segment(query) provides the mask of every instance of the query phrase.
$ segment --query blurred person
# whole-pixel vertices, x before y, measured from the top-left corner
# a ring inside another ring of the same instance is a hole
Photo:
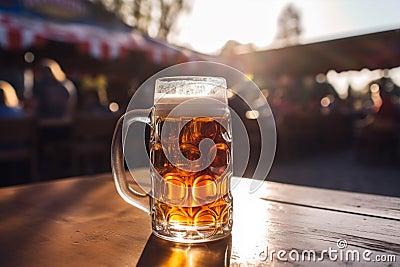
[[[392,101],[392,97],[390,93],[383,89],[379,91],[380,101],[380,106],[379,106],[377,111],[374,115],[375,120],[385,121],[386,122],[390,124],[396,124],[400,123],[400,115],[399,111],[396,106],[396,104]]]
[[[12,85],[7,82],[3,81],[0,81],[0,117],[21,117],[23,114],[20,108],[19,107],[19,101],[16,94],[15,90],[12,86]]]
[[[315,82],[310,93],[309,97],[307,101],[307,110],[316,113],[316,112],[325,114],[338,111],[338,103],[340,99],[339,95],[331,84],[325,81],[323,82]]]
[[[16,93],[12,85],[7,82],[0,80],[0,119],[8,118],[15,119],[22,118],[24,114],[18,105],[19,103]],[[24,144],[16,140],[12,142],[8,141],[0,140],[0,150],[4,149],[8,149],[19,148]],[[2,125],[2,131],[7,131],[7,125]]]
[[[396,87],[392,79],[388,77],[387,69],[382,72],[384,76],[378,80],[373,82],[370,88],[371,92],[371,99],[373,100],[375,107],[375,113],[372,113],[376,120],[381,120],[390,121],[393,123],[400,123],[400,115],[394,100],[395,95]]]
[[[398,132],[400,124],[400,114],[392,100],[391,94],[384,89],[379,87],[372,92],[372,97],[375,105],[375,109],[372,113],[368,115],[362,120],[356,123],[356,156],[358,160],[365,161],[372,163],[394,163],[400,159],[399,150],[396,148],[400,145],[400,141]]]
[[[72,82],[66,78],[65,74],[60,67],[55,61],[48,59],[44,59],[41,63],[35,74],[35,80],[33,88],[33,95],[37,102],[37,113],[39,117],[46,118],[60,118],[73,116],[76,103],[76,89]]]

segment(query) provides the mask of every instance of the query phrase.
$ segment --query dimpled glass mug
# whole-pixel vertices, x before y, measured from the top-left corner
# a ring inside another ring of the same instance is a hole
[[[230,182],[232,175],[232,141],[231,116],[228,108],[226,82],[224,78],[195,76],[161,77],[155,81],[154,106],[149,110],[132,110],[125,113],[118,122],[114,133],[112,145],[112,167],[115,183],[119,193],[124,200],[152,216],[152,231],[156,236],[171,241],[187,243],[197,243],[220,239],[230,234],[232,227],[232,219],[233,201],[230,189]],[[145,194],[137,191],[131,185],[134,179],[128,179],[125,174],[123,148],[123,127],[128,127],[133,122],[146,122],[151,129],[149,145],[150,167],[150,190]],[[142,198],[149,198],[149,207],[140,203]]]

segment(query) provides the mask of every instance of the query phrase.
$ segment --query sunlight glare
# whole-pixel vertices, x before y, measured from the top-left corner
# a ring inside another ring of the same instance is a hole
[[[325,97],[321,99],[321,106],[325,108],[329,106],[331,103],[330,99],[327,97]]]
[[[219,48],[223,47],[228,40],[236,40],[244,44],[249,43],[253,43],[257,46],[265,46],[271,43],[276,33],[277,15],[280,11],[287,1],[269,1],[267,5],[262,1],[249,1],[249,2],[225,0],[216,1],[208,0],[194,1],[192,13],[180,21],[180,33],[179,40],[173,40],[182,43],[188,43],[194,49],[204,53],[217,53]]]
[[[277,20],[283,8],[292,3],[299,13],[302,32],[300,36],[300,43],[307,43],[314,42],[370,32],[374,29],[394,27],[400,22],[400,18],[397,13],[399,6],[399,1],[387,1],[384,6],[378,2],[365,5],[363,0],[329,0],[321,1],[299,0],[253,0],[249,1],[241,0],[193,0],[193,6],[191,11],[179,17],[176,27],[180,31],[170,41],[176,44],[186,46],[203,53],[216,54],[228,40],[235,40],[243,44],[253,43],[256,48],[263,49],[270,47],[276,35]]]
[[[0,87],[3,91],[5,100],[5,103],[7,107],[16,107],[19,105],[19,101],[14,88],[11,84],[5,81],[0,80]]]
[[[110,111],[115,112],[117,112],[119,110],[119,106],[118,103],[114,102],[111,102],[109,105],[109,107]]]
[[[379,85],[375,83],[371,85],[370,88],[371,93],[378,93],[379,91]]]
[[[238,193],[242,196],[239,201],[235,203],[235,210],[240,210],[240,218],[236,217],[238,213],[234,213],[233,236],[233,244],[235,244],[236,253],[245,261],[253,261],[255,257],[258,257],[260,252],[264,249],[265,242],[268,238],[273,229],[270,225],[269,221],[271,216],[270,210],[272,209],[272,205],[270,203],[261,201],[260,199],[254,196],[246,195],[242,192],[236,191],[234,189],[234,199]],[[254,247],[258,247],[260,251],[254,251]],[[267,196],[268,190],[265,190],[265,196]],[[240,181],[244,183],[248,181]],[[246,187],[242,187],[241,189]]]
[[[257,110],[249,110],[247,111],[246,111],[245,115],[247,119],[253,120],[258,119],[260,114],[259,113]]]
[[[347,91],[349,84],[348,78],[347,77],[347,73],[344,72],[340,73],[335,72],[337,71],[331,70],[327,72],[327,80],[335,89],[340,96],[344,96],[345,94],[347,97]]]
[[[395,84],[398,86],[400,86],[400,67],[396,67],[398,68],[391,69],[390,72],[389,70],[390,76]]]

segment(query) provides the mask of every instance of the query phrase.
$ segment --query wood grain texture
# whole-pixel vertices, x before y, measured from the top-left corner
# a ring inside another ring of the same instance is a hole
[[[306,206],[330,210],[334,210],[357,214],[362,214],[391,219],[400,220],[400,198],[382,196],[359,193],[347,192],[335,190],[319,189],[272,182],[268,182],[268,185],[264,191],[259,192],[259,196],[267,200],[285,203],[289,203]]]
[[[0,227],[1,266],[132,266],[139,257],[144,246],[151,232],[150,225],[150,218],[124,202],[117,193],[110,175],[103,177],[87,177],[80,179],[72,179],[29,186],[15,187],[1,190],[0,205],[1,220]]]
[[[248,194],[249,179],[241,179],[234,189],[234,229],[231,237],[211,243],[192,245],[177,244],[161,240],[152,235],[150,217],[124,202],[117,193],[110,173],[93,177],[74,178],[25,186],[19,186],[0,189],[0,266],[260,266],[344,266],[348,264],[352,266],[400,266],[400,222],[397,211],[399,199],[310,188],[266,182],[256,194]],[[348,241],[347,250],[372,251],[371,258],[377,255],[394,255],[397,261],[390,263],[333,261],[323,254],[323,250],[338,249],[336,242],[339,238]],[[288,252],[295,250],[300,253],[306,250],[315,250],[318,257],[325,256],[322,263],[305,261],[293,262],[265,259],[266,250],[284,250]]]

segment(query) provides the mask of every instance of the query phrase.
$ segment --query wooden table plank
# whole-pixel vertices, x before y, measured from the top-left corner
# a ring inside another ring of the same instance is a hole
[[[93,177],[61,180],[25,186],[18,186],[0,189],[0,266],[190,266],[223,266],[229,264],[233,266],[320,266],[322,262],[285,262],[263,258],[265,249],[293,251],[315,250],[319,257],[324,249],[338,249],[336,243],[339,238],[348,241],[347,250],[372,251],[373,255],[394,255],[398,261],[394,263],[374,264],[370,266],[398,266],[400,261],[400,220],[389,214],[381,217],[371,216],[372,207],[365,208],[361,206],[356,214],[351,212],[343,204],[359,199],[371,197],[383,203],[383,197],[347,193],[286,185],[268,182],[254,195],[247,194],[248,181],[244,180],[233,190],[234,198],[234,227],[232,237],[215,242],[197,245],[186,245],[163,241],[151,235],[151,224],[150,217],[126,203],[117,195],[110,173]],[[323,262],[324,266],[342,266],[345,262],[328,260],[325,255]],[[331,201],[329,205],[319,198],[329,194]],[[350,262],[352,266],[365,266],[367,262]],[[257,196],[275,196],[270,200],[261,199]],[[335,199],[342,203],[334,209],[325,207],[335,207]],[[294,196],[304,193],[304,197],[297,200]],[[397,198],[387,202],[397,204]],[[387,204],[388,211],[393,208]]]
[[[353,250],[365,251],[367,249],[373,251],[374,255],[382,254],[389,255],[395,255],[400,262],[400,220],[381,218],[364,214],[361,207],[358,214],[350,213],[345,209],[341,210],[341,205],[335,206],[334,200],[346,198],[351,202],[354,198],[351,193],[295,186],[268,182],[254,195],[245,195],[251,181],[245,180],[240,180],[241,185],[234,190],[235,204],[232,256],[238,264],[256,265],[263,262],[257,261],[256,251],[266,245],[270,249],[290,251],[294,249],[298,251],[307,250],[314,250],[318,252],[330,248],[339,250],[336,243],[339,239],[347,241],[348,247],[342,251]],[[323,201],[315,202],[314,207],[300,203],[313,203],[314,196],[319,197],[322,193],[327,194],[331,197],[332,201],[326,205]],[[294,195],[304,193],[304,197],[296,203],[296,199],[292,198],[293,204],[288,201],[276,201],[275,198],[291,200],[286,196]],[[296,262],[295,266],[320,266],[322,262]],[[336,266],[344,262],[324,260],[323,264],[329,266]],[[352,266],[365,266],[366,262],[352,262]],[[380,197],[356,193],[357,197],[362,196],[380,199]],[[258,197],[267,195],[274,196],[273,200]],[[284,262],[275,262],[274,266],[284,265]],[[285,190],[281,190],[278,185],[282,185]],[[325,207],[336,207],[331,209],[326,209]],[[391,203],[396,203],[395,199]]]
[[[294,249],[298,251],[313,250],[320,252],[325,249],[338,249],[336,242],[340,239],[348,241],[348,249],[358,249],[362,251],[369,249],[378,254],[396,255],[400,260],[400,222],[396,221],[333,211],[273,202],[264,202],[255,200],[246,202],[241,199],[235,203],[235,216],[239,214],[240,218],[235,217],[232,254],[238,263],[257,264],[257,250],[266,246],[270,249],[290,251]],[[340,263],[326,260],[323,264],[335,266]],[[351,266],[364,266],[365,262],[354,262]],[[300,266],[308,266],[315,263],[300,263]],[[321,262],[317,262],[314,266],[320,266]]]
[[[263,188],[256,193],[257,196],[264,199],[281,203],[287,203],[323,209],[340,211],[357,214],[361,214],[391,219],[400,220],[400,198],[360,193],[346,192],[337,190],[333,190],[285,184],[274,182],[269,182],[263,186]]]
[[[88,177],[81,179],[70,179],[28,186],[14,187],[1,190],[0,201],[0,212],[1,216],[0,231],[0,258],[3,266],[116,266],[118,262],[129,266],[138,259],[145,244],[151,232],[149,217],[141,213],[126,203],[118,196],[110,175],[96,178]],[[74,262],[79,264],[70,264]]]

